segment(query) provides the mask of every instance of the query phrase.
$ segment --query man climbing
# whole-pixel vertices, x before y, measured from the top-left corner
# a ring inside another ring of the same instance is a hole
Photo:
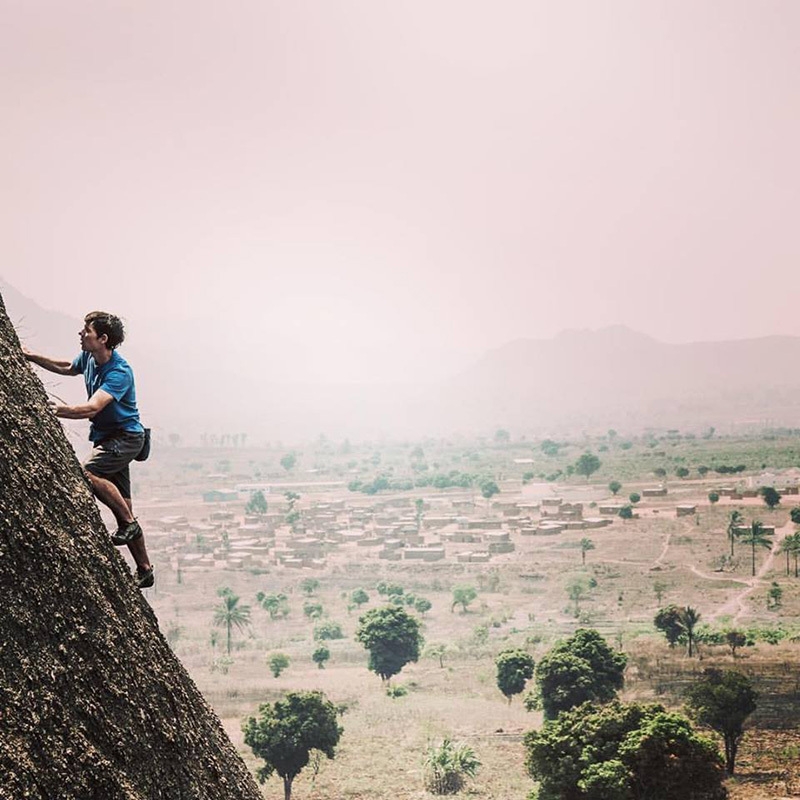
[[[24,350],[26,359],[53,373],[67,376],[84,375],[88,401],[84,404],[71,406],[51,403],[56,416],[69,419],[91,419],[89,439],[94,443],[92,453],[83,465],[96,497],[112,510],[119,528],[112,536],[112,542],[118,546],[127,545],[137,565],[137,585],[141,588],[153,587],[154,572],[147,553],[141,526],[133,515],[129,465],[141,452],[145,442],[145,433],[138,414],[133,371],[115,349],[124,341],[124,326],[119,318],[106,312],[94,311],[86,315],[83,328],[79,333],[82,351],[72,362],[56,360]]]

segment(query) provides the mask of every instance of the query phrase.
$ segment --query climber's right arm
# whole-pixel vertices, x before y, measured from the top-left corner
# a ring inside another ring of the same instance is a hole
[[[73,367],[73,362],[57,360],[41,355],[35,354],[23,347],[23,354],[27,360],[51,372],[66,376],[73,376],[80,373]]]

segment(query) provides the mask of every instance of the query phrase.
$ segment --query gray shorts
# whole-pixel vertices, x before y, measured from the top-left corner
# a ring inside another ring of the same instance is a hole
[[[120,432],[95,444],[89,457],[84,463],[84,470],[109,481],[116,486],[123,498],[131,499],[131,486],[129,464],[140,452],[144,443],[144,433]]]

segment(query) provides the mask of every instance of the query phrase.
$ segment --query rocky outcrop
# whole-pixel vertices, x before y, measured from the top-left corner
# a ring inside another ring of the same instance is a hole
[[[159,631],[156,618],[132,580],[132,575],[112,544],[61,424],[47,408],[47,393],[24,359],[0,296],[0,798],[50,800],[245,800],[262,796],[219,722]]]

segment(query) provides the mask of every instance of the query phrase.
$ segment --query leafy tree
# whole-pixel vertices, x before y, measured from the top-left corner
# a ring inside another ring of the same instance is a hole
[[[284,653],[275,653],[267,660],[272,674],[276,679],[290,665],[290,657]]]
[[[798,557],[800,557],[800,530],[794,533],[786,536],[780,543],[780,552],[786,553],[786,573],[789,574],[790,564],[790,556],[794,561],[794,576],[798,578]]]
[[[730,775],[734,774],[737,750],[744,733],[744,724],[748,716],[756,709],[758,694],[754,689],[751,680],[745,675],[735,671],[710,668],[704,671],[704,677],[690,687],[687,693],[687,706],[691,714],[696,721],[711,728],[721,735],[724,741],[726,770]]]
[[[508,430],[502,429],[497,429],[494,435],[494,439],[496,443],[500,444],[504,444],[510,442],[510,434]]]
[[[680,715],[666,712],[661,705],[625,704],[614,702],[600,708],[587,703],[546,722],[541,730],[529,732],[525,737],[526,767],[531,777],[539,782],[538,800],[676,800],[723,800],[727,795],[722,783],[724,776],[721,759],[713,743],[695,732],[687,719]]]
[[[580,540],[580,546],[582,558],[582,563],[585,567],[586,552],[596,549],[592,539],[585,537]]]
[[[782,496],[774,487],[761,487],[760,493],[764,502],[771,510],[778,506],[780,503]]]
[[[447,652],[447,646],[442,643],[436,643],[434,644],[430,644],[425,650],[424,654],[426,657],[439,659],[440,668],[444,669],[444,657]]]
[[[327,647],[320,645],[312,652],[312,659],[317,665],[319,669],[324,669],[326,662],[330,659],[331,655],[330,651]]]
[[[641,498],[640,494],[636,492],[632,492],[629,496],[629,500],[632,505],[635,505],[640,502]]]
[[[619,517],[625,521],[632,519],[633,515],[633,508],[629,505],[625,505],[621,507],[618,513]]]
[[[248,514],[261,516],[267,513],[268,507],[263,490],[256,490],[251,496],[245,507],[246,514]]]
[[[708,493],[708,498],[709,502],[713,505],[717,503],[720,498],[720,494],[716,491],[713,490]]]
[[[800,524],[800,506],[796,506],[791,509],[790,513],[790,517],[791,521],[795,524]]]
[[[422,615],[428,612],[432,607],[432,602],[425,598],[416,598],[413,605],[416,611]]]
[[[495,481],[490,479],[484,479],[479,485],[482,497],[487,500],[491,499],[494,495],[499,493],[500,489]]]
[[[566,584],[566,590],[569,598],[574,604],[574,613],[577,618],[580,613],[579,603],[588,592],[588,586],[585,580],[581,577],[574,577]]]
[[[689,468],[683,467],[678,467],[675,474],[679,478],[684,479],[689,476],[690,472]]]
[[[369,602],[369,596],[365,590],[361,588],[358,588],[353,591],[350,598],[352,603],[356,606],[359,607],[365,603]]]
[[[698,473],[701,477],[705,477],[710,470],[709,466],[701,465],[697,467],[697,471]]]
[[[420,622],[402,607],[391,605],[369,610],[360,619],[355,638],[369,651],[369,669],[379,675],[384,682],[399,672],[408,662],[417,662],[423,641],[419,630]]]
[[[289,613],[288,599],[286,595],[282,593],[267,595],[260,591],[256,596],[258,602],[269,614],[271,620],[275,620],[278,616],[286,617]]]
[[[477,592],[474,587],[464,585],[454,586],[452,593],[453,600],[451,606],[451,611],[454,611],[457,605],[461,605],[462,609],[462,613],[466,613],[468,605],[477,597]]]
[[[740,535],[742,543],[751,547],[752,555],[752,575],[755,576],[756,572],[755,562],[756,548],[761,547],[769,550],[772,546],[772,534],[764,530],[764,526],[761,522],[754,520],[746,531]]]
[[[510,703],[514,695],[520,693],[524,690],[526,681],[533,677],[535,663],[533,658],[523,650],[511,649],[500,652],[495,662],[497,672],[496,677],[497,686]]]
[[[693,646],[695,639],[695,629],[702,615],[693,608],[688,606],[680,610],[680,618],[688,644],[688,656],[692,658],[693,652]]]
[[[663,596],[666,591],[669,588],[665,581],[655,580],[653,586],[653,590],[656,596],[658,604],[662,602]]]
[[[294,453],[287,453],[280,459],[280,463],[283,468],[288,472],[292,470],[296,464],[297,458]]]
[[[556,644],[539,662],[535,671],[536,680],[546,718],[551,720],[560,713],[590,700],[594,702],[605,703],[615,698],[624,681],[623,675],[627,660],[625,654],[613,651],[597,631],[589,629],[578,629],[573,636]]]
[[[665,468],[657,468],[653,470],[653,474],[657,477],[661,479],[665,478],[667,474],[667,472]]]
[[[666,607],[659,609],[654,618],[654,626],[664,634],[669,644],[672,649],[680,640],[684,634],[684,629],[680,609],[674,605],[670,605]]]
[[[734,659],[736,658],[736,650],[747,645],[747,637],[743,632],[736,630],[730,630],[725,633],[725,641],[731,650],[731,654]]]
[[[304,614],[308,619],[315,620],[320,619],[323,615],[323,607],[321,603],[308,601],[304,603],[303,610]]]
[[[345,638],[340,624],[332,621],[326,621],[314,627],[313,637],[315,641],[335,640]]]
[[[767,602],[768,608],[780,606],[783,594],[783,590],[777,582],[773,581],[768,591],[767,598]]]
[[[742,524],[743,520],[742,513],[738,510],[732,510],[729,515],[728,525],[726,529],[727,535],[730,542],[731,549],[730,554],[732,558],[734,554],[734,544],[738,534],[738,529]]]
[[[239,606],[240,598],[227,588],[219,591],[218,595],[222,598],[220,603],[214,610],[214,626],[225,627],[226,631],[227,654],[230,655],[232,630],[234,627],[240,630],[246,628],[250,620],[250,607],[245,605]]]
[[[316,692],[291,692],[273,704],[266,703],[260,706],[258,718],[251,717],[245,721],[243,727],[245,744],[250,746],[256,756],[267,762],[258,772],[258,778],[263,783],[274,771],[283,779],[284,800],[291,800],[292,782],[308,763],[312,749],[321,752],[329,759],[333,758],[343,729],[338,725],[336,708],[322,693]]]
[[[575,472],[586,477],[588,482],[589,477],[601,467],[601,461],[597,456],[588,452],[581,455],[576,462],[574,466]]]
[[[438,746],[429,746],[423,761],[425,790],[437,795],[457,794],[465,786],[465,778],[473,778],[481,765],[472,748],[465,744],[456,743],[447,738]]]
[[[613,480],[609,483],[608,487],[612,494],[612,495],[616,496],[621,489],[622,485],[618,480]]]
[[[319,588],[320,584],[318,579],[308,577],[303,579],[300,584],[300,588],[305,594],[310,595],[314,593]]]

